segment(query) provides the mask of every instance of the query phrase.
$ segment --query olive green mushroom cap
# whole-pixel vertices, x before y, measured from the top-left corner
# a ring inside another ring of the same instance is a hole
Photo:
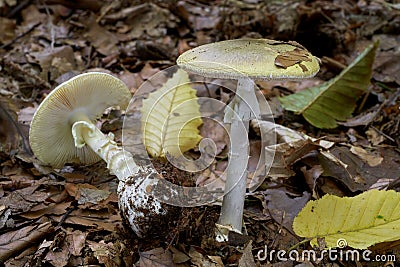
[[[105,73],[96,72],[92,72],[75,76],[71,79],[61,84],[50,93],[39,106],[35,114],[31,123],[29,137],[32,150],[39,160],[54,167],[61,167],[66,163],[76,163],[91,164],[101,159],[98,155],[87,146],[80,148],[76,148],[71,130],[72,124],[78,120],[88,120],[93,122],[104,113],[105,109],[114,106],[120,106],[121,109],[125,109],[129,103],[131,96],[129,89],[122,81],[117,78]]]
[[[297,79],[313,77],[319,70],[319,60],[302,46],[295,42],[285,42],[266,39],[235,39],[203,45],[187,51],[177,58],[177,64],[187,71],[211,78],[216,78],[237,79],[243,77],[248,77],[257,80],[284,79]]]

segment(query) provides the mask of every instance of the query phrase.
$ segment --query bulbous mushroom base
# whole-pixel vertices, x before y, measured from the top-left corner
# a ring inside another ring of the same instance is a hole
[[[119,205],[120,211],[123,217],[138,237],[156,236],[161,234],[165,234],[170,224],[179,216],[181,208],[162,203],[153,196],[147,193],[150,187],[156,183],[158,174],[154,168],[150,167],[140,167],[137,173],[124,179],[119,181],[118,189]]]

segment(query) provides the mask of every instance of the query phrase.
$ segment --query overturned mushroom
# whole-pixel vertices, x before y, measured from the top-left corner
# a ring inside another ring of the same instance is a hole
[[[227,178],[221,212],[216,231],[216,241],[226,241],[229,230],[241,233],[244,202],[246,188],[248,152],[248,140],[247,135],[250,119],[258,118],[260,111],[254,88],[254,80],[300,79],[314,76],[319,70],[318,59],[310,54],[306,49],[296,42],[283,42],[265,39],[236,39],[203,45],[190,50],[182,54],[177,60],[177,64],[185,70],[207,77],[233,79],[238,80],[236,95],[225,112],[225,122],[231,124],[230,133],[231,142],[230,155],[230,161],[227,171]]]
[[[118,189],[119,205],[122,213],[129,223],[131,227],[138,236],[142,236],[146,234],[151,226],[149,220],[156,224],[160,223],[167,212],[159,201],[146,193],[146,189],[157,176],[156,170],[149,166],[140,166],[136,165],[131,154],[115,144],[113,134],[105,135],[94,125],[94,121],[103,114],[104,110],[112,106],[118,106],[122,109],[126,108],[131,98],[130,91],[122,81],[106,73],[93,72],[79,75],[63,83],[53,90],[39,106],[33,118],[30,128],[30,142],[33,152],[39,160],[54,167],[61,167],[67,163],[74,163],[90,164],[102,159],[106,162],[110,172],[118,177],[119,181]]]

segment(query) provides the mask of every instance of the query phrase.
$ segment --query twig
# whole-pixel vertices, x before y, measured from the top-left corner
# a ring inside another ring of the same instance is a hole
[[[391,137],[378,129],[375,127],[371,125],[370,127],[383,136],[393,142],[395,142],[395,140]]]
[[[357,110],[358,113],[361,112],[361,111],[363,108],[371,92],[371,86],[369,86],[366,93],[363,98],[362,101]]]
[[[7,18],[11,18],[19,12],[30,4],[30,0],[25,0],[21,2],[16,6],[7,14]]]
[[[19,39],[30,33],[32,31],[39,25],[42,23],[40,22],[39,22],[35,24],[29,29],[25,32],[16,37],[12,40],[7,43],[4,44],[0,46],[0,49],[4,49],[8,47],[14,43]]]
[[[51,47],[51,51],[55,50],[54,49],[55,39],[55,35],[54,26],[51,19],[51,15],[48,7],[45,2],[41,0],[42,3],[46,12],[46,14],[48,18],[48,23],[47,23],[50,28],[51,44],[50,42]]]
[[[64,223],[67,218],[72,212],[73,211],[75,210],[75,207],[70,207],[63,215],[60,220],[60,221],[57,225],[56,227],[58,228],[59,227]]]
[[[15,76],[20,77],[26,81],[26,82],[30,83],[32,82],[28,80],[28,78],[32,79],[35,84],[36,85],[44,88],[50,90],[51,88],[50,84],[49,83],[38,76],[31,73],[25,70],[19,65],[8,60],[3,60],[5,67],[7,67],[12,71],[8,71],[11,72],[9,73]]]

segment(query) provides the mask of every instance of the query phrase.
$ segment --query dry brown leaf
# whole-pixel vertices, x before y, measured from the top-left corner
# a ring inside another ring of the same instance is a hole
[[[350,150],[353,154],[357,155],[360,159],[364,160],[369,166],[373,167],[377,166],[381,164],[383,160],[383,157],[374,153],[366,151],[366,150],[360,147],[355,146],[351,146]]]
[[[104,190],[100,190],[96,188],[90,188],[80,187],[79,189],[78,196],[77,201],[78,199],[78,204],[84,204],[88,203],[97,204],[101,201],[105,200],[106,199],[110,196],[111,192],[109,191]]]
[[[366,134],[370,143],[375,146],[376,146],[385,141],[385,137],[372,128],[369,128],[366,132]]]
[[[52,266],[63,267],[67,265],[70,257],[70,254],[67,246],[67,242],[64,241],[66,240],[61,240],[60,244],[58,246],[57,244],[57,249],[50,249],[46,255],[45,260],[49,262]],[[53,240],[52,245],[56,242],[54,241]]]
[[[38,203],[43,202],[49,197],[49,193],[45,192],[36,191],[40,185],[36,185],[17,190],[12,192],[4,197],[0,198],[0,206],[4,205],[9,208],[14,212],[24,212],[28,211]]]
[[[122,220],[119,214],[115,214],[111,215],[109,211],[104,209],[99,211],[100,210],[94,210],[90,209],[84,210],[78,209],[80,210],[75,210],[71,212],[64,222],[70,224],[88,227],[91,227],[97,230],[101,230],[103,229],[110,232],[114,232],[116,227],[122,224]],[[52,219],[57,222],[59,222],[65,217],[61,216],[51,216]]]
[[[186,262],[190,260],[190,257],[185,253],[173,247],[171,247],[169,248],[172,253],[173,262],[176,264],[181,264]]]
[[[306,165],[301,168],[301,170],[309,187],[312,192],[312,194],[313,198],[317,199],[319,197],[318,196],[315,190],[316,182],[317,179],[322,175],[323,171],[323,169],[321,165],[315,165],[310,168],[311,169],[306,169]]]
[[[89,27],[88,31],[85,35],[91,43],[96,49],[97,51],[106,56],[114,55],[119,53],[119,48],[115,45],[118,43],[118,39],[115,35],[99,25],[96,20],[95,16],[93,14],[87,22],[88,27]]]
[[[135,73],[133,73],[126,70],[119,73],[118,78],[122,80],[130,90],[133,93],[135,93],[138,88],[142,85],[144,81],[140,75],[141,74]]]
[[[314,143],[310,140],[297,140],[299,141],[288,143],[282,143],[275,146],[269,146],[265,147],[265,159],[273,159],[271,167],[268,174],[271,178],[287,178],[293,176],[294,172],[291,168],[292,164],[293,164],[302,157],[310,152],[319,148],[319,146]]]
[[[1,235],[0,236],[0,262],[3,262],[13,255],[18,253],[44,237],[51,231],[52,227],[50,222],[46,222],[39,225],[30,225],[14,231],[10,231]]]
[[[4,17],[0,17],[0,44],[5,44],[9,42],[14,39],[15,34],[15,30],[16,26],[15,20],[9,19]]]
[[[387,190],[389,185],[390,184],[396,180],[397,179],[392,179],[382,178],[378,180],[377,181],[377,182],[370,186],[369,190],[374,189],[383,190]]]
[[[22,139],[22,145],[26,153],[30,151],[27,138],[27,134],[22,125],[18,123],[17,115],[18,109],[11,98],[0,97],[0,151],[3,150],[7,152],[18,147]]]
[[[30,28],[39,23],[45,22],[47,20],[45,14],[39,12],[38,7],[35,5],[32,4],[27,7],[21,10],[23,20],[21,24],[21,26],[25,27],[26,28]]]
[[[254,260],[254,257],[252,253],[252,240],[250,240],[246,245],[243,251],[243,254],[239,261],[238,266],[239,267],[255,267],[257,266]]]
[[[39,64],[42,70],[41,75],[40,73],[42,79],[47,81],[50,77],[50,80],[54,80],[63,74],[77,69],[77,64],[75,60],[74,52],[71,46],[63,46],[59,47],[53,48],[50,47],[38,52],[32,52],[31,51],[29,55],[33,58],[29,62]]]
[[[214,120],[206,118],[203,118],[203,124],[200,128],[200,135],[204,138],[209,138],[213,141],[216,146],[216,155],[218,155],[226,148],[229,143],[229,136],[225,128],[221,124]]]
[[[52,203],[51,203],[47,206],[41,209],[35,210],[34,211],[30,210],[26,212],[19,215],[20,216],[27,219],[36,219],[44,215],[61,215],[66,213],[67,209],[67,208],[71,206],[71,202],[63,202],[58,204]]]
[[[131,17],[126,20],[126,23],[132,27],[132,29],[128,35],[129,38],[139,38],[143,36],[154,37],[161,37],[165,36],[167,30],[165,25],[167,25],[171,28],[175,27],[176,25],[175,21],[177,20],[171,12],[167,9],[162,8],[157,5],[153,4],[149,4],[149,8],[148,8],[141,13],[135,16]]]
[[[278,224],[283,225],[287,229],[292,232],[293,232],[292,226],[294,218],[306,204],[310,199],[311,195],[307,192],[303,192],[303,196],[289,196],[289,192],[277,189],[269,189],[264,191],[266,206],[268,209],[269,213],[272,217]]]
[[[374,167],[368,165],[368,163],[356,156],[347,147],[336,147],[330,150],[330,157],[326,157],[326,154],[322,153],[319,159],[324,171],[323,176],[330,176],[344,183],[351,191],[365,191],[382,178],[393,179],[397,179],[398,177],[400,166],[400,154],[394,150],[387,148],[380,148],[378,153],[383,157],[383,161],[378,165]]]
[[[345,122],[338,122],[338,124],[343,125],[347,127],[351,127],[367,125],[371,123],[377,114],[377,111],[374,111],[366,113],[347,119],[347,121]]]
[[[400,64],[397,63],[400,61],[400,52],[399,50],[400,42],[396,35],[382,34],[378,35],[374,35],[372,39],[380,39],[381,43],[380,51],[378,51],[375,61],[374,69],[377,71],[374,74],[374,78],[380,81],[388,83],[393,82],[400,84]]]
[[[139,252],[140,257],[139,261],[140,265],[140,267],[171,267],[175,266],[175,265],[173,261],[172,253],[168,250],[164,250],[163,248],[156,248],[151,250],[143,252]]]
[[[308,55],[306,50],[302,49],[296,48],[292,51],[290,51],[283,53],[282,53],[275,58],[275,65],[279,67],[285,68],[285,69],[296,64],[300,64],[298,65],[304,70],[302,71],[307,71],[307,68],[303,65],[300,63],[303,61],[311,61],[311,59]]]
[[[35,107],[26,107],[21,109],[17,112],[18,116],[18,122],[21,122],[19,123],[30,125],[30,123],[32,120],[33,116],[36,111],[37,108]]]
[[[88,232],[83,232],[79,230],[72,231],[68,230],[66,237],[66,240],[68,244],[68,251],[69,251],[71,255],[78,256],[82,255],[81,254],[81,252],[85,244],[86,238],[88,234]]]
[[[224,266],[219,256],[206,256],[199,252],[202,249],[196,249],[196,248],[192,246],[189,251],[189,255],[191,259],[192,266],[199,267],[205,266],[210,267],[222,267]]]
[[[91,241],[88,240],[87,242],[90,248],[93,252],[95,257],[98,259],[99,263],[103,264],[107,267],[116,267],[121,266],[121,257],[120,253],[113,243],[105,243],[103,240],[98,243]]]
[[[158,68],[154,68],[150,63],[146,63],[144,67],[142,69],[139,74],[140,76],[143,80],[147,80],[154,75],[160,72],[160,69]],[[167,77],[166,76],[164,81],[160,80],[157,80],[159,86],[163,84],[167,81]],[[163,76],[159,77],[156,78],[158,78],[165,77]],[[156,88],[152,88],[153,90]],[[150,81],[153,82],[153,80]],[[155,85],[157,84],[152,84]]]

